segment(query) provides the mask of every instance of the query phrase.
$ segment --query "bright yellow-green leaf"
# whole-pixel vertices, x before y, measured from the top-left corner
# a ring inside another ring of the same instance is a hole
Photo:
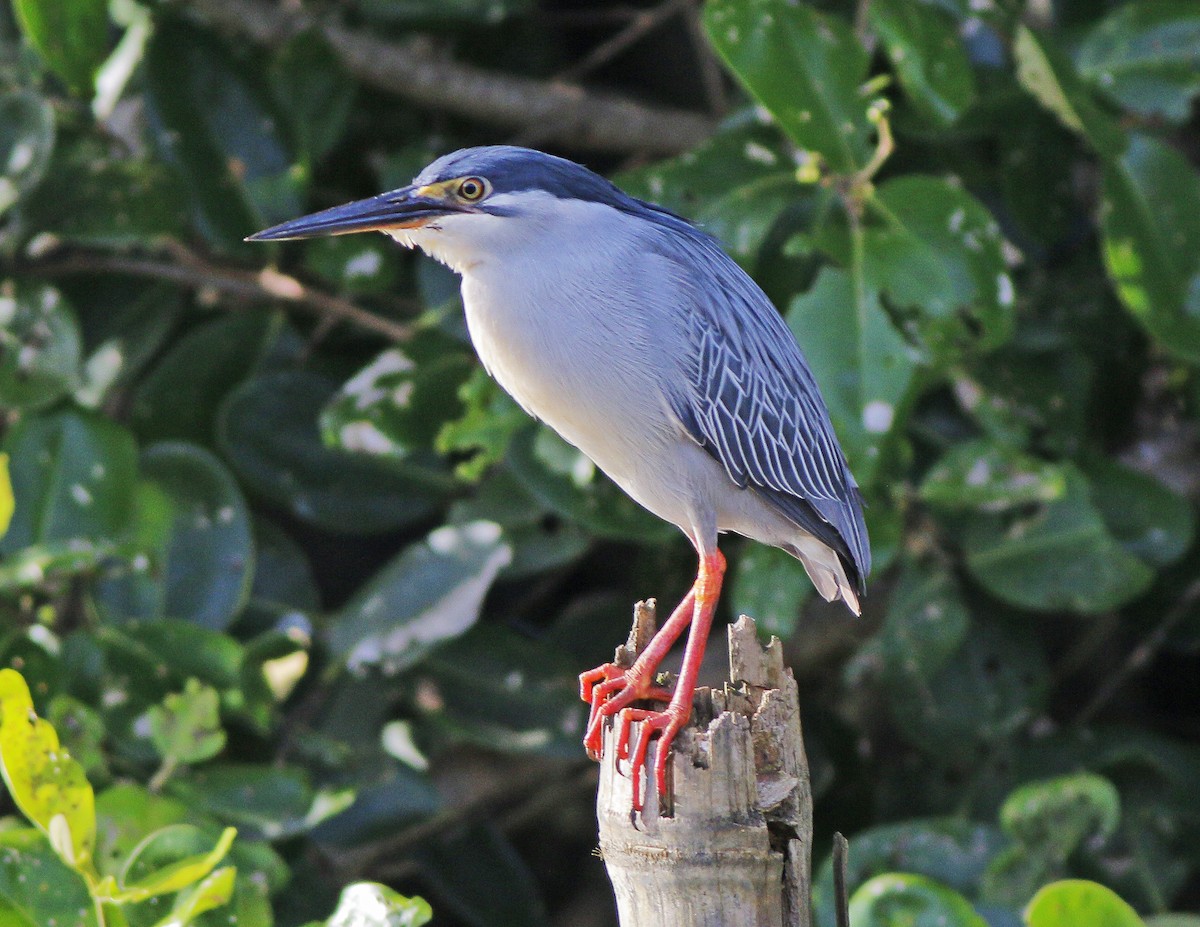
[[[15,503],[8,465],[8,455],[0,452],[0,538],[6,533],[15,508]]]
[[[1130,927],[1142,927],[1143,922],[1133,908],[1107,887],[1087,880],[1062,880],[1045,886],[1035,894],[1024,912],[1025,923],[1031,927]]]
[[[228,903],[234,890],[237,871],[235,867],[223,867],[211,873],[189,890],[180,894],[171,913],[154,925],[154,927],[184,927],[201,914]]]
[[[91,873],[95,831],[94,793],[82,768],[60,744],[57,734],[50,724],[36,716],[28,687],[21,675],[12,669],[2,669],[0,675],[0,770],[14,800],[22,812],[48,836],[54,849],[68,865],[80,872]]]
[[[211,851],[205,854],[193,855],[156,870],[143,877],[125,885],[122,889],[107,900],[120,903],[137,902],[153,897],[178,891],[193,885],[208,876],[228,852],[237,833],[236,828],[227,826]],[[131,853],[130,862],[134,862],[147,846],[175,828],[167,827],[150,835]],[[187,825],[178,825],[174,827],[187,827]]]

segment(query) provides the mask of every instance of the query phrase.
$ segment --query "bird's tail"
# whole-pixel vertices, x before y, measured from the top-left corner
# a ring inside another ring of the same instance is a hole
[[[855,585],[848,577],[841,557],[829,546],[810,536],[784,548],[789,553],[799,559],[818,592],[826,601],[831,602],[841,599],[856,616],[861,615],[861,607]]]

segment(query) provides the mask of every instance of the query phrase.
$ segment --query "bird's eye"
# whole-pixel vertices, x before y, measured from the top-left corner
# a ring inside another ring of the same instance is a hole
[[[487,192],[487,183],[484,179],[477,177],[469,177],[462,180],[459,184],[457,189],[457,193],[460,198],[469,202],[474,202],[482,199]]]

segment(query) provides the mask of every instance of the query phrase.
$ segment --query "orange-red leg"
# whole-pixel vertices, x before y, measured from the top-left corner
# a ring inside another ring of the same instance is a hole
[[[592,715],[585,744],[591,756],[599,757],[603,719],[618,712],[617,760],[628,757],[633,788],[633,811],[642,810],[641,780],[650,740],[657,735],[660,739],[653,768],[659,796],[666,792],[666,772],[672,741],[690,718],[695,686],[725,571],[725,559],[718,550],[700,560],[697,580],[690,593],[629,670],[612,672],[605,666],[581,677],[581,692],[592,705]],[[690,629],[679,679],[665,711],[630,708],[632,702],[648,697],[664,700],[665,692],[652,686],[653,671],[689,623]],[[635,722],[638,726],[638,738],[630,754],[629,745],[630,729]]]
[[[667,702],[671,699],[671,691],[653,685],[659,664],[692,620],[696,590],[694,585],[666,622],[651,639],[646,648],[628,669],[609,663],[580,675],[580,698],[592,705],[584,744],[589,756],[594,760],[600,757],[604,719],[637,701],[646,699]]]

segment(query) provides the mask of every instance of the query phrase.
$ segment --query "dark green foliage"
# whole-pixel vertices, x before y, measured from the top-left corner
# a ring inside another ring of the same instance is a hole
[[[692,581],[693,553],[678,532],[641,510],[577,452],[506,397],[473,358],[452,273],[375,235],[265,246],[241,240],[268,224],[406,183],[432,156],[463,145],[528,140],[601,169],[626,189],[702,223],[765,288],[804,347],[867,503],[875,565],[861,621],[818,601],[797,560],[733,538],[723,615],[745,611],[782,638],[801,685],[817,805],[816,923],[833,925],[832,870],[821,854],[835,828],[849,834],[851,910],[859,925],[1194,927],[1200,895],[1200,750],[1194,680],[1200,676],[1200,557],[1194,516],[1200,489],[1200,6],[1190,0],[1122,0],[1026,5],[1007,0],[707,0],[694,29],[674,12],[622,52],[606,41],[645,22],[617,2],[587,9],[517,0],[359,0],[314,6],[284,29],[285,5],[18,0],[0,20],[0,667],[20,670],[42,723],[0,718],[10,793],[28,821],[0,821],[0,923],[152,926],[163,921],[269,927],[372,916],[418,927],[434,913],[446,927],[615,924],[599,861],[576,677],[623,642],[633,601],[656,595],[663,615]],[[512,94],[532,109],[576,67],[584,89],[710,112],[712,134],[684,151],[668,137],[648,153],[615,132],[602,153],[571,145],[576,130],[555,117],[512,126]],[[426,63],[436,80],[395,79],[395,61]],[[93,907],[87,892],[124,896],[125,913]]]

